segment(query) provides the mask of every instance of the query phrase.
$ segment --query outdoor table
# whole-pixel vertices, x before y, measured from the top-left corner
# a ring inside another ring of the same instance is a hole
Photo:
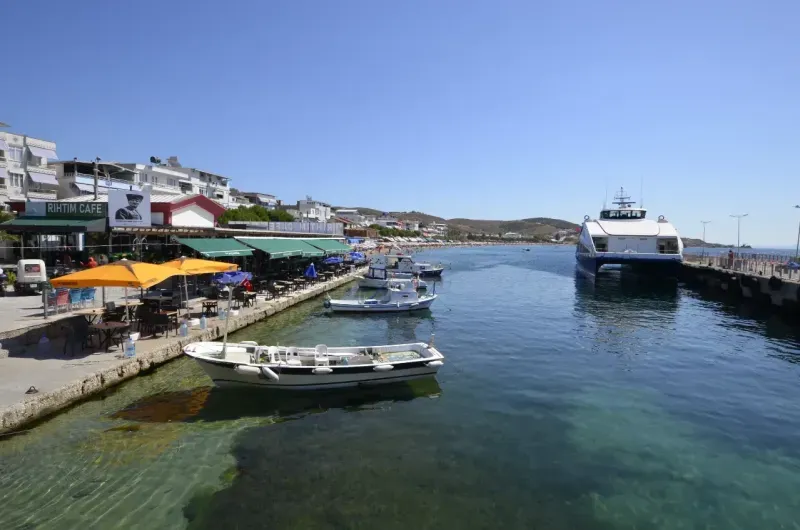
[[[207,316],[211,316],[212,310],[214,315],[218,315],[218,300],[207,300],[202,302],[202,312]]]
[[[122,301],[116,304],[117,307],[137,307],[143,305],[144,301],[143,303],[141,300],[131,300],[127,301]]]
[[[257,282],[257,292],[264,292],[268,290],[269,281],[265,280],[261,280]]]
[[[297,285],[298,285],[302,287],[305,287],[307,282],[308,281],[304,278],[297,278],[292,281]]]
[[[280,281],[275,281],[274,283],[290,289],[295,291],[295,286],[294,282]]]
[[[85,317],[89,324],[94,324],[98,317],[102,316],[105,310],[102,308],[89,308],[87,309],[83,309],[73,312],[77,315],[81,315]]]
[[[91,329],[99,331],[100,335],[100,343],[99,345],[102,350],[105,344],[105,351],[109,351],[113,341],[114,337],[117,333],[121,333],[123,329],[129,328],[128,324],[121,322],[103,322],[101,323],[92,325]]]
[[[244,301],[243,303],[244,307],[248,307],[254,305],[257,298],[257,293],[253,292],[245,292],[244,295]]]
[[[168,316],[175,327],[176,331],[178,330],[178,316],[179,312],[176,310],[172,311],[168,311],[166,310],[164,311],[160,311],[158,312],[159,314]]]

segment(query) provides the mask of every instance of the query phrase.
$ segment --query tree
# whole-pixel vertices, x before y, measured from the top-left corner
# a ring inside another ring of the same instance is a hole
[[[10,241],[15,242],[20,240],[19,236],[3,231],[0,231],[0,241]],[[15,218],[15,216],[8,212],[4,212],[0,211],[0,224]]]
[[[227,224],[233,221],[242,221],[265,222],[273,221],[288,222],[294,221],[294,218],[287,212],[283,210],[270,210],[258,205],[254,205],[248,207],[244,206],[234,209],[226,210],[219,219],[219,224]]]

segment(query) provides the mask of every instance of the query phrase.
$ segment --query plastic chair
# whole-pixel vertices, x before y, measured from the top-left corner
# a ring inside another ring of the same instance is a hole
[[[77,307],[81,307],[82,297],[82,289],[69,289],[69,309],[73,310]]]
[[[320,344],[315,347],[315,366],[329,366],[329,361],[327,347],[325,344]]]
[[[70,293],[68,289],[58,289],[56,293],[55,308],[56,306],[56,313],[59,313],[62,307],[67,311],[70,305]]]
[[[81,291],[81,305],[89,304],[94,305],[95,297],[95,288],[82,288]]]
[[[50,309],[55,315],[57,308],[56,304],[57,298],[57,290],[49,290],[47,296],[47,309],[49,313]]]

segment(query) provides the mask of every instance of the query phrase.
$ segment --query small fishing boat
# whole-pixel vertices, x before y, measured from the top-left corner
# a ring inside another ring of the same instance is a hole
[[[434,347],[433,335],[429,343],[416,343],[374,346],[331,347],[321,344],[313,348],[274,346],[262,346],[250,341],[228,344],[224,342],[198,342],[187,345],[184,349],[185,354],[195,359],[217,386],[259,386],[285,389],[306,390],[378,385],[434,376],[443,364],[444,356]]]
[[[406,279],[410,280],[416,277],[411,273],[403,273],[386,270],[386,261],[384,256],[376,256],[371,261],[367,273],[359,278],[358,283],[359,287],[378,289],[387,289],[391,280],[397,280]],[[417,285],[417,289],[423,290],[427,289],[427,284],[423,281],[419,281]]]
[[[416,262],[411,254],[402,253],[399,249],[393,248],[390,253],[376,256],[373,257],[370,265],[382,263],[388,272],[393,273],[411,274],[415,276],[424,277],[440,277],[444,269],[444,265],[420,262]]]
[[[437,294],[426,294],[420,295],[417,291],[416,280],[400,279],[392,279],[387,286],[388,291],[387,296],[380,298],[371,298],[363,300],[353,299],[346,299],[338,300],[326,299],[324,303],[325,307],[335,311],[360,312],[398,312],[425,309],[429,308],[436,298]]]

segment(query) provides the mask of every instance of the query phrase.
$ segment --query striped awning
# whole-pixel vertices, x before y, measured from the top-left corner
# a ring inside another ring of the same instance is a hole
[[[36,183],[57,186],[58,184],[57,180],[55,175],[50,174],[46,173],[40,173],[33,170],[29,170],[29,175],[32,181]]]
[[[251,248],[233,238],[177,238],[178,242],[183,245],[187,246],[198,252],[202,255],[208,257],[245,256],[250,256],[253,252]]]
[[[266,253],[270,259],[279,259],[291,257],[320,257],[324,256],[324,252],[300,239],[284,238],[254,238],[240,237],[236,239],[251,247]]]
[[[51,160],[55,160],[58,158],[56,153],[54,150],[28,145],[28,148],[34,156],[45,158]]]

